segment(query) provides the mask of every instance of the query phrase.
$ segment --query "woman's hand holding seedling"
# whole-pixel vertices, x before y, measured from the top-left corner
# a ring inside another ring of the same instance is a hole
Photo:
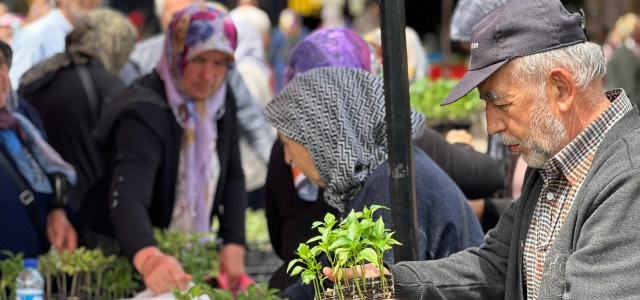
[[[46,230],[47,236],[52,245],[61,250],[66,250],[72,253],[77,248],[78,238],[77,234],[67,217],[65,210],[61,209],[53,209],[47,216],[47,226]]]
[[[146,287],[152,291],[155,295],[159,295],[171,291],[172,288],[178,288],[181,290],[186,290],[189,282],[192,280],[192,276],[184,271],[179,261],[175,258],[169,255],[164,254],[156,247],[146,247],[139,251],[134,258],[133,262],[137,270],[141,273]]]

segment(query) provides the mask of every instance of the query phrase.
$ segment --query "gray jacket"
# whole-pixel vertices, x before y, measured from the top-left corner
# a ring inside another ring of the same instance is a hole
[[[640,295],[640,171],[640,118],[635,105],[633,110],[616,123],[608,133],[596,152],[592,166],[553,245],[547,255],[538,299],[638,299]],[[528,169],[521,198],[512,202],[495,228],[486,235],[484,244],[437,261],[405,262],[389,267],[395,278],[396,299],[526,299],[526,292],[523,288],[523,249],[526,236],[543,181],[537,170]]]

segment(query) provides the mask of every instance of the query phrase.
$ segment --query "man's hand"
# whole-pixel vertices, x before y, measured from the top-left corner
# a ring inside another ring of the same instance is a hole
[[[485,205],[485,199],[476,199],[474,200],[468,200],[468,202],[477,217],[480,222],[484,221],[483,220]]]
[[[463,130],[449,130],[445,138],[447,142],[451,144],[460,143],[466,144],[472,147],[474,146],[473,139],[473,138],[467,131]]]
[[[171,291],[172,288],[178,288],[182,291],[186,290],[189,282],[192,280],[192,276],[184,271],[179,261],[173,257],[162,253],[157,247],[146,247],[137,252],[133,261],[136,268],[142,276],[146,287],[156,295],[159,295]]]
[[[238,244],[234,244],[230,243],[225,245],[220,252],[220,266],[226,273],[228,277],[229,288],[232,290],[235,290],[237,286],[239,278],[245,273],[244,266],[244,261],[245,247]]]
[[[380,276],[380,270],[373,264],[365,264],[364,268],[365,270],[365,277],[367,278],[376,277]],[[330,281],[335,281],[333,269],[327,267],[323,268],[323,273]],[[352,269],[348,268],[349,269],[343,269],[342,276],[346,276],[348,279],[352,279],[353,277]],[[361,273],[360,268],[356,268],[356,276],[360,277]],[[389,275],[389,271],[384,267],[384,273]]]
[[[72,253],[77,247],[77,243],[78,237],[76,231],[67,219],[66,211],[63,209],[57,208],[59,209],[53,209],[47,216],[47,226],[46,231],[48,239],[55,248],[59,250],[66,250]]]
[[[366,264],[364,268],[365,268],[365,277],[368,278],[376,277],[380,276],[380,270],[375,265],[371,264]],[[326,266],[323,270],[323,274],[331,281],[335,281],[334,270]],[[349,279],[353,279],[353,273],[351,268],[341,270],[343,271],[341,276],[345,276]],[[360,268],[356,268],[356,276],[360,277],[361,273]],[[385,274],[389,274],[389,270],[383,268]],[[387,300],[392,300],[390,299],[384,299]]]

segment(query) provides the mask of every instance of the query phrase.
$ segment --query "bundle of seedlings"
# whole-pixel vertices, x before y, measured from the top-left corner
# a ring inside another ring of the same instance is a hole
[[[231,291],[213,288],[205,284],[197,284],[190,288],[186,292],[182,292],[178,289],[173,289],[172,293],[177,300],[206,300],[207,297],[212,300],[284,300],[276,295],[280,291],[277,289],[270,289],[268,283],[264,282],[259,285],[255,284],[252,284],[248,286],[246,293],[238,293],[235,297]]]
[[[23,267],[23,253],[14,254],[11,252],[4,250],[0,251],[0,255],[7,257],[2,261],[0,261],[0,300],[11,300],[16,299],[15,290],[16,278],[19,274]]]
[[[85,300],[100,299],[120,299],[135,296],[135,291],[139,286],[141,279],[126,258],[122,257],[118,258],[114,255],[104,256],[100,249],[89,250],[81,246],[72,253],[65,251],[60,252],[53,248],[47,253],[38,257],[38,267],[45,280],[45,299]],[[51,293],[55,283],[57,294]]]
[[[379,270],[380,274],[384,274],[384,267],[383,256],[395,244],[400,244],[392,238],[393,233],[386,229],[381,216],[375,222],[372,215],[377,209],[388,209],[378,205],[374,205],[369,208],[365,207],[362,212],[351,211],[339,225],[335,216],[329,213],[324,218],[324,222],[315,222],[312,228],[317,228],[320,234],[298,247],[297,253],[299,258],[290,262],[288,268],[292,275],[301,275],[303,284],[313,284],[315,292],[315,299],[338,299],[342,300],[353,299],[363,300],[393,298],[393,278],[391,274],[369,278],[365,278],[365,263],[372,263]],[[331,268],[334,272],[334,289],[325,289],[324,283],[327,279],[322,272],[323,266],[317,259],[321,254],[325,255]],[[350,279],[346,276],[346,270],[350,270],[352,274],[359,274]]]
[[[159,249],[164,253],[175,257],[181,264],[185,271],[193,276],[193,281],[196,283],[210,282],[212,279],[217,277],[219,272],[218,255],[216,248],[215,240],[210,233],[185,233],[181,231],[171,230],[163,230],[159,228],[154,228],[154,237],[158,243]]]

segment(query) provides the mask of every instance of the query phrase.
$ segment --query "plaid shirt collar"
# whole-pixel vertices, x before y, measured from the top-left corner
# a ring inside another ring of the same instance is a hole
[[[617,89],[605,93],[611,104],[573,140],[551,159],[547,163],[541,174],[545,182],[552,180],[563,174],[572,185],[581,182],[586,175],[590,166],[590,157],[592,158],[606,134],[613,126],[618,121],[627,113],[632,110],[632,104],[623,89]]]

